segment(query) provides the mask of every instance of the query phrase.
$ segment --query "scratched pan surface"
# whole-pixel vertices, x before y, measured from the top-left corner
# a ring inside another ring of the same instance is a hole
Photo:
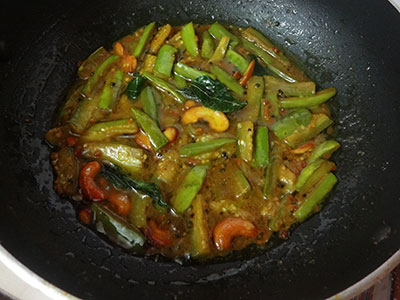
[[[181,1],[71,0],[22,2],[18,0],[5,3],[1,7],[0,66],[0,138],[2,145],[0,149],[0,243],[34,272],[72,294],[87,299],[168,298],[189,299],[319,299],[334,294],[360,279],[386,260],[400,246],[400,191],[400,160],[398,156],[400,145],[400,58],[400,17],[387,1],[307,0],[243,1],[211,0]],[[153,20],[162,23],[182,24],[191,20],[197,23],[210,23],[218,20],[224,23],[258,28],[302,62],[309,76],[323,87],[334,86],[340,91],[333,104],[337,123],[337,139],[344,145],[334,158],[339,166],[336,173],[340,181],[322,211],[295,229],[290,239],[268,251],[246,251],[227,260],[198,265],[181,265],[171,262],[158,262],[129,255],[78,223],[71,203],[58,197],[52,189],[53,176],[49,160],[49,150],[42,140],[55,109],[75,75],[77,61],[83,59],[100,45],[106,45]]]

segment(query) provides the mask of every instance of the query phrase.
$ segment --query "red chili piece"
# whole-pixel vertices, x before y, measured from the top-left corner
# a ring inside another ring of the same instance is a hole
[[[93,161],[86,164],[81,170],[80,175],[79,181],[83,196],[88,199],[95,201],[102,201],[106,199],[106,193],[101,189],[97,185],[94,180],[95,176],[99,173],[101,169],[101,165],[97,161]]]

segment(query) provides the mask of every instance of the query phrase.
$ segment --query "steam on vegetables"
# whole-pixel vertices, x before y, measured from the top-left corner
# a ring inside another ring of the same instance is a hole
[[[191,23],[176,27],[151,23],[115,43],[112,49],[101,47],[91,54],[78,68],[78,78],[58,113],[54,127],[47,132],[46,139],[53,147],[51,159],[56,174],[55,191],[76,200],[79,219],[120,246],[134,253],[146,255],[159,254],[172,258],[208,258],[225,255],[234,250],[239,250],[251,244],[266,244],[273,234],[287,239],[289,229],[293,224],[301,222],[319,209],[322,201],[338,181],[332,172],[337,167],[329,158],[341,145],[328,136],[333,123],[327,103],[337,92],[333,87],[319,90],[293,62],[266,37],[254,28],[245,29],[218,24],[198,25]]]

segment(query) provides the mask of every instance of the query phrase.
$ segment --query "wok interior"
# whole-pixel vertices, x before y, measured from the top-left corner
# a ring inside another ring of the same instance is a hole
[[[253,297],[312,299],[328,296],[354,283],[387,259],[399,247],[399,193],[397,186],[400,181],[396,171],[400,166],[396,153],[399,146],[400,123],[397,114],[400,109],[397,99],[400,91],[398,80],[400,64],[397,54],[400,47],[394,38],[400,36],[399,15],[389,4],[376,1],[351,2],[339,1],[235,1],[177,1],[173,3],[150,0],[145,2],[131,1],[71,1],[14,2],[2,19],[8,26],[2,26],[11,57],[1,64],[2,71],[0,77],[2,124],[0,131],[3,143],[1,151],[2,188],[3,194],[0,212],[1,244],[27,266],[44,278],[73,294],[86,299],[121,298],[131,295],[139,297],[183,298],[200,297]],[[51,117],[76,73],[76,62],[85,59],[97,46],[109,43],[154,20],[159,23],[183,24],[187,22],[208,23],[218,21],[243,27],[254,26],[293,55],[311,78],[323,87],[336,86],[339,92],[333,104],[337,126],[336,136],[343,146],[336,156],[339,183],[321,212],[294,230],[290,239],[270,251],[249,251],[234,255],[225,261],[185,266],[135,257],[108,243],[78,223],[71,203],[56,196],[52,188],[52,171],[49,162],[49,149],[42,139],[51,122]]]

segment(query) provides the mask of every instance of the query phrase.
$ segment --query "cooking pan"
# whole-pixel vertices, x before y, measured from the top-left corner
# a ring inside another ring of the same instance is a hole
[[[400,19],[398,13],[387,1],[371,0],[285,0],[263,1],[259,0],[125,1],[88,0],[28,1],[13,0],[1,7],[0,139],[2,144],[0,151],[0,243],[25,265],[50,282],[74,295],[87,299],[125,299],[129,298],[170,299],[321,299],[341,290],[365,276],[392,255],[400,247],[400,178],[399,174],[400,124]],[[321,88],[335,86],[339,92],[332,104],[337,123],[335,136],[343,146],[334,158],[339,167],[336,172],[339,182],[322,211],[294,229],[289,240],[274,245],[271,250],[250,249],[210,263],[182,264],[161,259],[136,257],[111,244],[78,222],[71,202],[56,195],[52,188],[53,176],[49,158],[50,150],[42,138],[50,126],[53,113],[75,76],[78,61],[84,59],[100,45],[110,46],[112,42],[153,20],[159,23],[183,24],[191,20],[197,23],[221,22],[245,27],[252,26],[260,30],[289,52]]]

